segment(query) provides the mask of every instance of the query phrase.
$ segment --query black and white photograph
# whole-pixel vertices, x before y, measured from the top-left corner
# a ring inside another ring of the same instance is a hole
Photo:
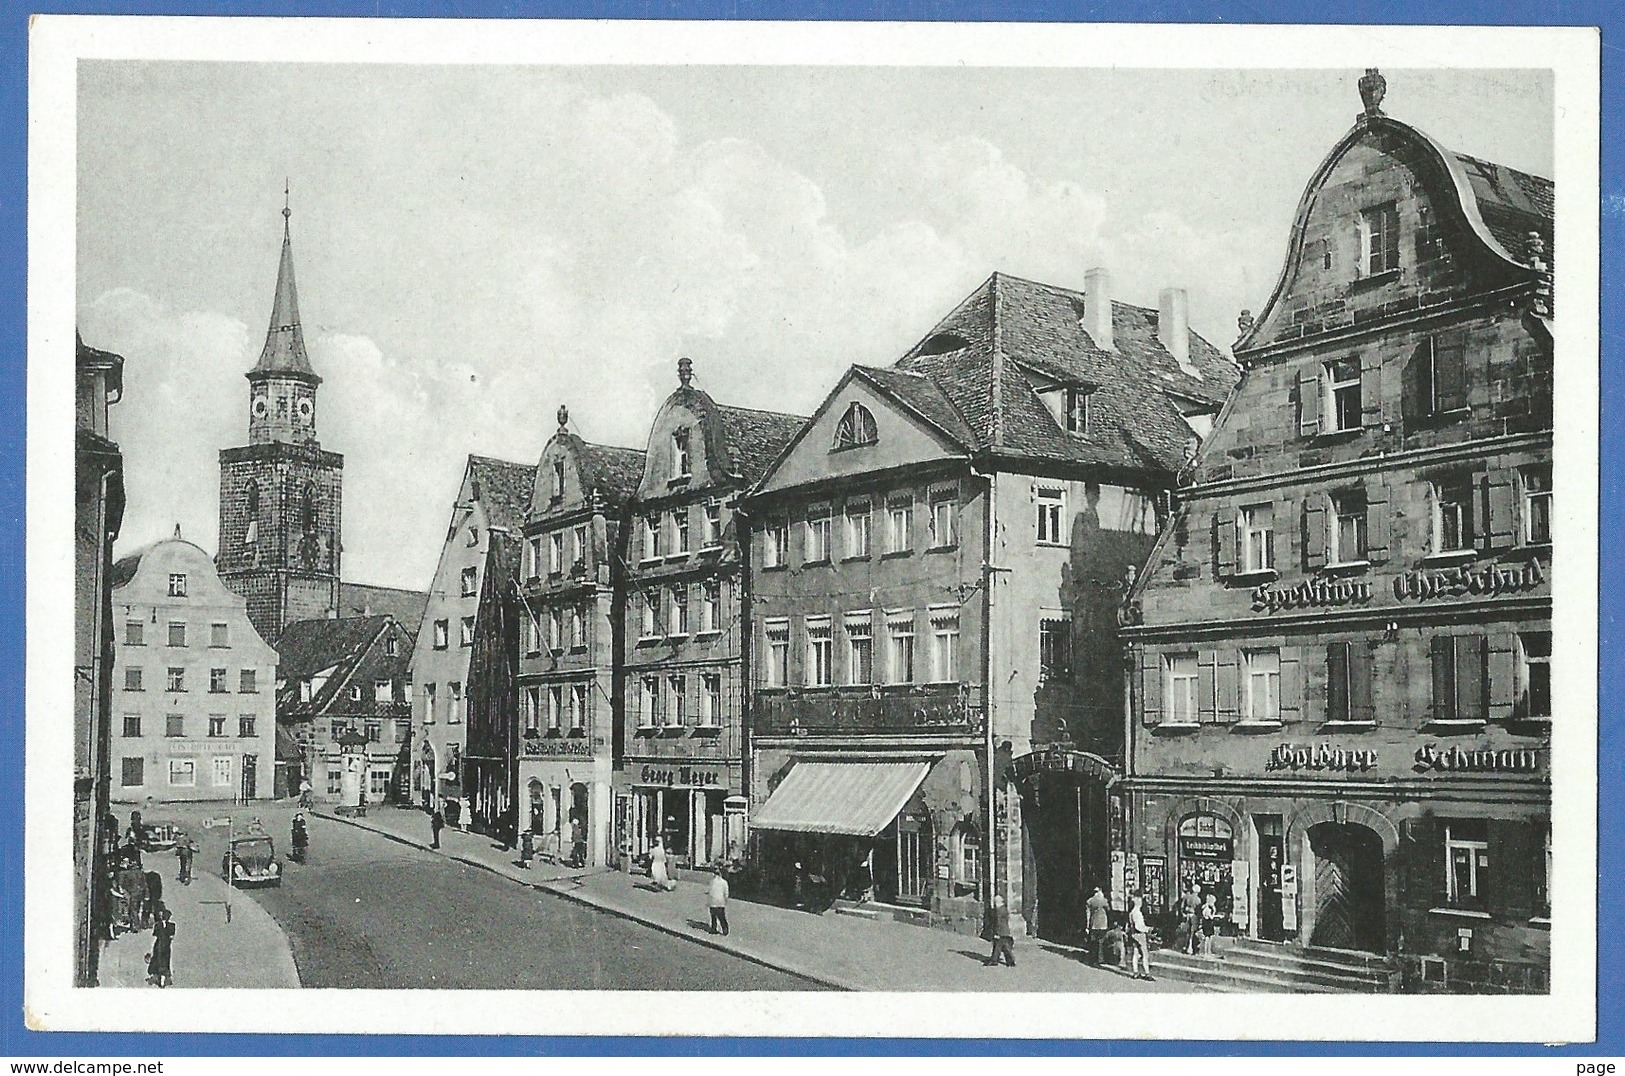
[[[34,33],[29,544],[49,554],[30,589],[28,1005],[46,1027],[105,1029],[447,1032],[1227,1037],[1581,1038],[1595,1026],[1597,175],[1595,36],[1529,29],[847,26],[440,24],[46,18]]]

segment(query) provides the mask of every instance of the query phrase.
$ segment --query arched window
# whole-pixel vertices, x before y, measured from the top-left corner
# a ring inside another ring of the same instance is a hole
[[[953,876],[956,892],[960,894],[974,894],[979,886],[982,846],[980,829],[975,822],[967,818],[957,823],[951,833],[951,845]]]
[[[1212,814],[1195,814],[1186,817],[1180,822],[1177,847],[1178,861],[1179,893],[1168,895],[1176,901],[1194,885],[1204,897],[1210,894],[1215,896],[1219,911],[1228,916],[1232,908],[1232,865],[1236,854],[1231,823],[1227,820]]]
[[[852,402],[837,425],[833,448],[839,449],[874,444],[878,439],[877,427],[873,415],[860,403]]]
[[[257,482],[251,479],[248,483],[245,490],[247,514],[251,517],[257,517],[260,509],[260,490]]]
[[[536,835],[540,835],[546,831],[545,822],[545,811],[544,786],[538,779],[533,778],[528,782],[529,818],[529,830]]]

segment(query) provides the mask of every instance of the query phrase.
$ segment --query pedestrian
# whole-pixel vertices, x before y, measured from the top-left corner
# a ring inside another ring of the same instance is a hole
[[[309,809],[313,807],[313,793],[311,784],[308,777],[302,777],[299,786],[299,806],[305,809]]]
[[[1003,895],[994,895],[987,919],[987,936],[992,946],[991,954],[984,962],[985,966],[996,966],[1001,958],[1011,967],[1015,966],[1013,951],[1013,938],[1008,909]]]
[[[1192,954],[1198,953],[1200,943],[1200,923],[1201,909],[1204,902],[1200,885],[1193,879],[1182,899],[1182,927],[1185,935],[1182,946],[1185,952]]]
[[[650,861],[649,871],[651,879],[655,887],[662,891],[669,892],[676,888],[676,883],[669,875],[667,863],[667,855],[661,841],[657,839],[653,842],[649,855]]]
[[[145,874],[147,890],[147,901],[148,917],[155,921],[157,909],[162,906],[162,895],[163,885],[161,875],[155,871],[149,871]]]
[[[445,824],[445,818],[441,810],[437,807],[431,816],[432,846],[435,850],[440,848],[440,836]]]
[[[1104,895],[1100,886],[1095,886],[1090,897],[1086,901],[1087,946],[1090,956],[1097,965],[1102,962],[1101,946],[1109,926],[1109,900]]]
[[[1149,930],[1144,916],[1142,895],[1137,892],[1132,895],[1128,922],[1130,946],[1130,970],[1134,978],[1155,981],[1150,972],[1149,951]],[[1143,973],[1134,970],[1143,967]]]
[[[1214,938],[1218,927],[1220,915],[1216,902],[1216,894],[1210,892],[1206,896],[1200,911],[1201,935],[1200,952],[1205,959],[1215,959]]]
[[[196,847],[189,835],[182,834],[177,844],[176,852],[179,865],[178,882],[183,885],[190,885],[192,880],[192,868]]]
[[[716,934],[720,931],[723,936],[727,936],[730,930],[727,914],[727,903],[729,892],[729,885],[720,866],[714,868],[709,887],[710,934]]]
[[[146,899],[146,878],[144,872],[137,866],[130,866],[127,859],[117,874],[118,888],[122,895],[120,911],[124,929],[134,931],[142,929],[145,925],[144,918]]]
[[[571,865],[577,868],[585,867],[586,859],[586,840],[585,827],[582,819],[578,817],[572,820],[572,840]]]
[[[163,988],[172,985],[172,945],[176,929],[167,907],[159,905],[156,914],[152,950],[148,958],[148,971],[147,982]]]

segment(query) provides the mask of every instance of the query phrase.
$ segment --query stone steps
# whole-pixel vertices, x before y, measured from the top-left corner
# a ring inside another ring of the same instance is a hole
[[[1217,989],[1295,993],[1386,993],[1389,985],[1384,959],[1373,954],[1312,948],[1302,949],[1245,939],[1233,939],[1213,959],[1162,949],[1152,955],[1155,974]]]

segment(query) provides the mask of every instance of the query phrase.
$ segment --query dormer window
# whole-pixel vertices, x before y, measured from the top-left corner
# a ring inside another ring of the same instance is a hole
[[[1399,252],[1398,217],[1395,203],[1387,203],[1362,212],[1360,225],[1362,258],[1361,263],[1365,276],[1371,277],[1397,270],[1399,266]]]
[[[1080,436],[1087,434],[1089,425],[1089,406],[1090,390],[1080,387],[1066,389],[1066,426],[1068,433]]]
[[[685,427],[672,432],[673,466],[673,477],[678,479],[691,477],[690,434],[690,429]]]
[[[558,500],[563,498],[565,489],[565,464],[563,459],[553,461],[552,465],[553,471],[553,484],[552,499]]]
[[[877,427],[872,413],[860,403],[852,402],[838,423],[832,448],[836,450],[874,444],[878,441]]]
[[[1037,389],[1039,398],[1059,426],[1074,436],[1086,436],[1089,431],[1090,396],[1095,390],[1095,386],[1078,383],[1053,383]]]

